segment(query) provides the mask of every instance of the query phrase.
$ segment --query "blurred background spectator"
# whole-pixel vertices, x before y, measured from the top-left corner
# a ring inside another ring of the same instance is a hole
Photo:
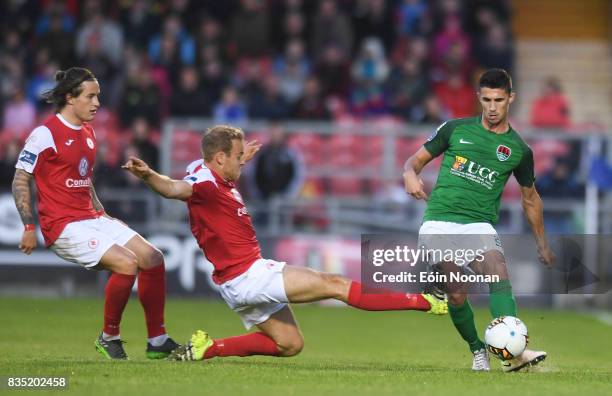
[[[0,46],[0,106],[11,105],[8,114],[14,113],[14,86],[22,86],[26,101],[35,107],[39,116],[52,110],[38,99],[41,92],[52,86],[54,71],[78,64],[90,68],[101,81],[103,106],[119,119],[121,127],[129,127],[136,117],[145,117],[152,128],[159,129],[168,116],[213,116],[219,121],[244,123],[246,119],[319,118],[396,116],[400,120],[419,121],[473,114],[472,102],[466,98],[477,73],[485,67],[513,68],[514,52],[507,2],[440,0],[317,0],[239,0],[226,2],[183,0],[162,2],[150,0],[115,1],[87,0],[81,2],[52,1],[26,1],[6,8]],[[546,103],[552,108],[551,102],[560,103],[559,95]],[[21,111],[25,111],[27,104],[21,104]],[[30,114],[22,124],[29,124]]]
[[[539,97],[535,99],[531,106],[531,115],[530,120],[532,125],[538,127],[564,128],[570,126],[570,112],[568,100],[563,94],[560,81],[554,77],[549,77],[544,81],[541,93]]]
[[[254,172],[253,172],[255,191],[255,196],[267,201],[273,198],[295,198],[298,194],[304,182],[304,166],[298,152],[287,144],[287,137],[281,122],[274,122],[269,127],[269,140],[257,155],[254,161]]]

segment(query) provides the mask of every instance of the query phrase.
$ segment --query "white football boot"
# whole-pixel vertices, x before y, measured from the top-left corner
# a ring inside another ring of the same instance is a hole
[[[502,367],[504,372],[514,372],[518,371],[527,367],[535,366],[542,361],[547,357],[547,353],[543,351],[534,351],[526,349],[522,354],[515,358],[507,361],[502,362]]]
[[[477,351],[473,352],[473,360],[472,371],[490,371],[490,367],[489,356],[487,350],[483,348]]]

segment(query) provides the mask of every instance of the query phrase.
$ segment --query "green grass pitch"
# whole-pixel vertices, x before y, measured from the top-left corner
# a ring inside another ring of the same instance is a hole
[[[496,361],[491,361],[494,369],[491,373],[472,373],[470,353],[454,331],[449,317],[435,317],[417,312],[363,312],[343,307],[299,306],[294,308],[305,337],[306,346],[301,355],[293,358],[258,357],[215,359],[205,362],[188,362],[147,361],[144,356],[146,334],[142,312],[137,300],[131,299],[124,315],[122,332],[130,362],[112,362],[104,360],[94,349],[93,343],[101,327],[102,299],[63,299],[59,300],[2,298],[0,302],[0,376],[69,376],[69,390],[53,392],[89,395],[233,395],[238,394],[251,395],[471,395],[612,395],[612,328],[589,316],[569,312],[522,310],[518,313],[529,327],[532,347],[547,350],[550,356],[536,372],[503,374]],[[195,329],[202,328],[214,337],[236,335],[244,331],[237,316],[222,303],[193,300],[170,300],[167,305],[166,322],[171,335],[179,342],[184,342]],[[483,330],[490,317],[486,310],[477,310],[478,328]],[[22,394],[41,391],[9,391],[2,389],[1,394]]]

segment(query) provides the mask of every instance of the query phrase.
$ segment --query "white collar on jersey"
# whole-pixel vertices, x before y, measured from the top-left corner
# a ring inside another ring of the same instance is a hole
[[[75,130],[79,130],[83,127],[79,126],[77,126],[70,123],[59,113],[56,113],[56,115],[63,124],[67,127]]]

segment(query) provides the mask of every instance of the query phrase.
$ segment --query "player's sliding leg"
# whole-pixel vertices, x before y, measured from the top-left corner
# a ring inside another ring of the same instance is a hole
[[[273,314],[265,321],[257,325],[259,332],[219,339],[213,339],[205,332],[198,330],[191,338],[190,342],[178,348],[171,354],[170,359],[175,360],[204,360],[216,357],[264,355],[288,357],[297,355],[303,349],[303,337],[289,305],[285,305],[282,309]]]
[[[167,335],[164,322],[164,312],[166,292],[166,285],[164,259],[162,253],[140,235],[135,235],[123,246],[134,253],[138,259],[138,297],[144,310],[148,336],[146,351],[147,357],[151,359],[159,359],[167,357],[171,351],[178,347],[178,344]]]
[[[295,303],[311,302],[326,299],[337,299],[359,309],[373,311],[404,310],[418,310],[436,314],[444,314],[448,312],[446,301],[440,300],[430,295],[422,294],[411,294],[396,292],[384,289],[369,288],[365,290],[362,284],[338,275],[320,272],[305,268],[286,265],[283,272],[285,291],[290,302]]]
[[[105,290],[104,321],[103,331],[95,342],[95,346],[98,351],[108,359],[127,359],[120,337],[120,323],[123,312],[128,301],[135,278],[137,270],[138,261],[136,256],[128,250],[118,245],[114,245],[106,251],[99,262],[98,266],[112,272],[107,282]]]

